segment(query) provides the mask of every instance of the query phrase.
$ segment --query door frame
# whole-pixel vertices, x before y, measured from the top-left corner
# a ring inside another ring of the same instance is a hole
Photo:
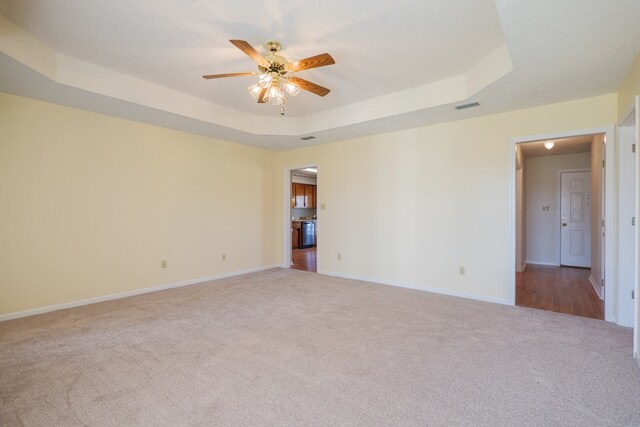
[[[637,226],[635,231],[634,242],[635,240],[636,256],[634,261],[635,273],[635,278],[634,289],[635,293],[634,320],[634,356],[639,365],[640,363],[640,293],[640,226]],[[634,97],[635,125],[636,157],[635,156],[636,184],[635,200],[636,214],[640,211],[640,182],[638,182],[638,174],[640,174],[640,154],[638,154],[638,147],[640,147],[640,95]]]
[[[617,159],[619,200],[618,207],[618,231],[619,235],[618,250],[618,278],[619,286],[624,287],[624,291],[620,293],[617,307],[619,318],[626,319],[625,326],[632,326],[634,313],[633,300],[630,300],[630,293],[634,290],[635,284],[636,257],[637,251],[635,236],[637,227],[632,224],[632,217],[637,215],[635,188],[637,187],[634,155],[631,148],[635,140],[632,128],[628,121],[624,121],[617,128],[618,142],[618,155]]]
[[[617,237],[615,233],[616,217],[616,211],[614,195],[614,168],[611,162],[615,157],[615,125],[601,127],[575,130],[537,135],[531,135],[512,138],[508,146],[509,176],[509,220],[508,224],[509,248],[508,276],[509,284],[509,300],[511,305],[515,305],[516,283],[515,277],[516,249],[516,222],[515,189],[516,171],[515,160],[516,144],[546,140],[597,134],[605,134],[605,150],[604,154],[605,164],[603,177],[605,184],[604,203],[605,217],[605,234],[604,251],[602,263],[605,279],[605,321],[618,322],[614,302],[617,298],[618,290],[616,280],[616,270],[614,262],[616,258]]]
[[[640,154],[639,150],[640,146],[640,95],[635,95],[627,107],[621,119],[618,123],[618,128],[633,126],[629,123],[633,122],[634,132],[631,142],[636,144],[636,153],[633,159],[627,159],[628,162],[634,162],[635,166],[635,176],[629,177],[635,181],[635,190],[632,203],[633,204],[636,217],[636,224],[633,231],[632,243],[635,250],[635,255],[631,261],[631,265],[627,267],[631,269],[631,275],[633,278],[631,286],[635,293],[635,299],[632,303],[631,323],[634,329],[633,338],[633,354],[636,361],[640,366],[640,297],[639,293],[640,287],[640,224],[638,224],[638,218],[640,214]],[[629,192],[627,182],[621,182],[621,193],[625,194]]]
[[[316,178],[317,182],[316,189],[316,204],[318,205],[318,192],[320,185],[320,167],[318,163],[309,163],[295,166],[288,166],[284,168],[284,192],[284,206],[283,210],[284,214],[283,219],[283,257],[282,268],[291,268],[292,257],[291,238],[291,185],[292,187],[291,173],[293,170],[302,169],[310,167],[315,167],[317,170]],[[321,209],[317,208],[316,211],[316,221],[320,223],[321,217]],[[319,266],[319,252],[316,245],[316,265]]]
[[[557,170],[557,193],[556,206],[558,207],[557,211],[556,220],[556,232],[558,245],[557,243],[556,248],[556,261],[558,266],[561,266],[562,254],[561,256],[562,242],[562,227],[560,226],[562,213],[562,183],[561,179],[562,177],[562,173],[581,172],[591,172],[591,168],[577,168],[573,169],[565,169]],[[593,248],[592,242],[590,243],[591,249]],[[591,228],[591,218],[590,220],[590,230]],[[600,260],[603,262],[604,258]]]

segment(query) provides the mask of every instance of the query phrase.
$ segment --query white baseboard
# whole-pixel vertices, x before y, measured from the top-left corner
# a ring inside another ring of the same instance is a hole
[[[524,272],[527,266],[527,262],[525,261],[520,267],[520,269],[516,269],[517,272]]]
[[[319,274],[336,277],[369,282],[386,285],[424,291],[439,294],[487,302],[505,305],[515,305],[507,299],[494,298],[476,294],[452,290],[441,288],[437,288],[428,286],[409,283],[405,283],[384,279],[366,276],[355,275],[324,271],[318,271]]]
[[[211,276],[204,277],[173,283],[160,285],[112,294],[91,298],[79,300],[22,311],[4,314],[0,315],[0,322],[46,313],[59,310],[119,299],[153,292],[197,284],[210,281],[266,270],[279,267],[278,265],[265,266]]]
[[[526,261],[525,265],[531,264],[534,265],[553,266],[560,266],[560,264],[553,262],[535,261]]]
[[[593,278],[590,274],[588,278],[594,289],[596,293],[601,300],[604,300],[604,296],[601,288]]]

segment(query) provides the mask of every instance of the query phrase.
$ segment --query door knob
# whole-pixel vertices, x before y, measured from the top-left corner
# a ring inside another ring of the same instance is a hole
[[[567,223],[562,223],[562,227],[566,227],[567,225]]]

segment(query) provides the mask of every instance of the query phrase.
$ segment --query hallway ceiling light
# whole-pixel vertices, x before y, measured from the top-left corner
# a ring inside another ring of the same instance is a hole
[[[544,143],[544,147],[548,150],[550,150],[554,147],[555,143],[555,141],[551,140],[552,141],[547,141]]]

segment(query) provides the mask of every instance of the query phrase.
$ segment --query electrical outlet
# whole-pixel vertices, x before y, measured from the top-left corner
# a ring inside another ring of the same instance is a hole
[[[326,211],[326,207],[324,203],[320,204],[320,210],[324,211],[325,209]]]
[[[465,267],[463,266],[459,266],[459,275],[460,275],[464,276],[465,274]]]
[[[167,268],[167,264],[168,265],[166,260],[162,260],[161,263],[161,268]]]
[[[341,259],[341,255],[339,252],[337,255],[337,260],[340,261]]]
[[[227,256],[226,253],[223,253],[221,257],[222,262],[223,261],[226,261]]]

